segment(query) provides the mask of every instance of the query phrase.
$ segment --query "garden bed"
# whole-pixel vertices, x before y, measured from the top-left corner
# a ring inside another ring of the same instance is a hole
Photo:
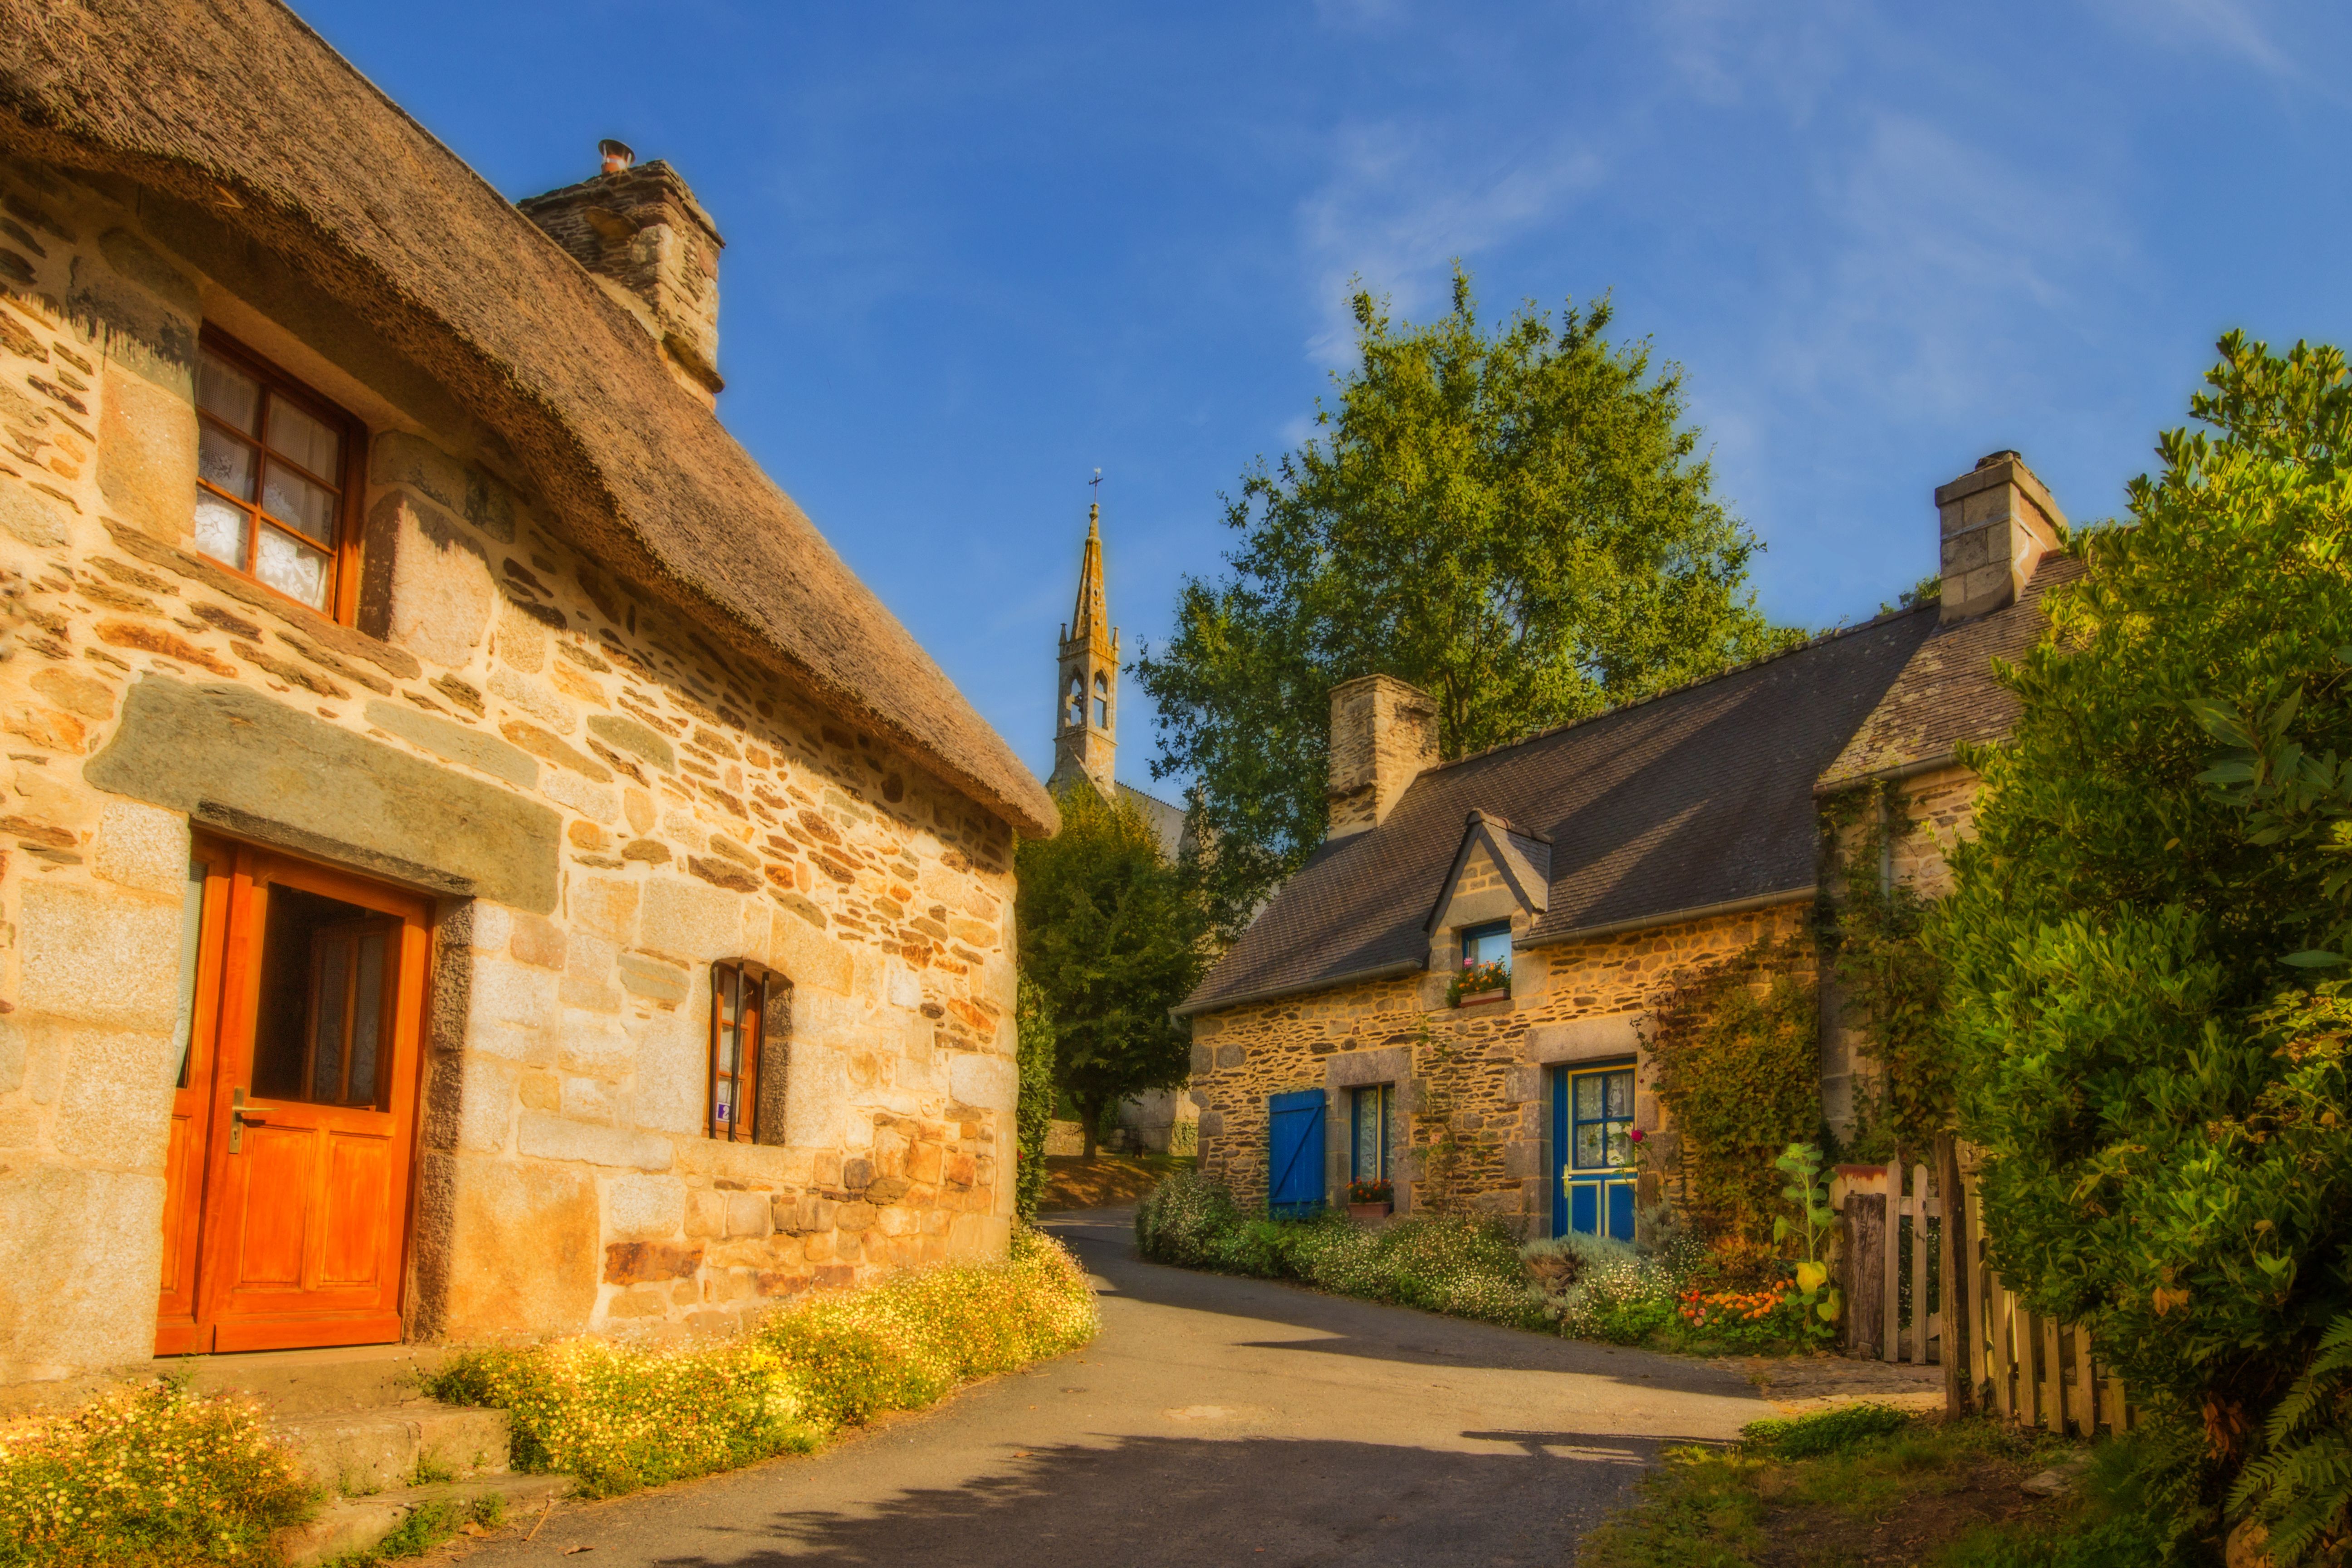
[[[1222,1186],[1186,1172],[1162,1182],[1137,1210],[1138,1250],[1151,1260],[1223,1272],[1293,1280],[1325,1290],[1533,1331],[1692,1355],[1786,1355],[1826,1349],[1834,1331],[1807,1310],[1790,1263],[1759,1247],[1709,1247],[1684,1235],[1645,1249],[1597,1237],[1573,1237],[1522,1245],[1496,1222],[1466,1217],[1407,1215],[1370,1229],[1329,1214],[1301,1219],[1254,1218],[1242,1214]]]

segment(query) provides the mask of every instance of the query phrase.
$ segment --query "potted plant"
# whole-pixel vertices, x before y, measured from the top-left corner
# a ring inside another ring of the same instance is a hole
[[[1350,1218],[1357,1220],[1375,1220],[1386,1217],[1393,1212],[1393,1187],[1390,1179],[1350,1181],[1348,1191],[1348,1208]]]
[[[1448,985],[1448,1004],[1457,1007],[1508,998],[1510,984],[1507,961],[1497,960],[1484,963],[1466,963]]]

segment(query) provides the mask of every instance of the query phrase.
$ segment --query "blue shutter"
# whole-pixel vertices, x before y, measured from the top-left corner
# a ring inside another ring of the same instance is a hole
[[[1325,1100],[1320,1090],[1305,1090],[1269,1097],[1268,1207],[1276,1215],[1296,1215],[1318,1210],[1324,1204]]]

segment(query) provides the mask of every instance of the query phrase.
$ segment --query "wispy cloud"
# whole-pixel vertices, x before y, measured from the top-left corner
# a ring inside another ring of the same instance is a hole
[[[1455,258],[1467,258],[1558,218],[1568,203],[1601,183],[1606,161],[1577,138],[1563,138],[1504,157],[1480,156],[1427,125],[1381,122],[1345,126],[1333,136],[1330,174],[1299,206],[1299,227],[1309,282],[1324,326],[1307,344],[1311,361],[1331,366],[1348,360],[1353,328],[1346,302],[1350,279],[1390,299],[1405,316],[1424,315],[1444,297],[1448,266]]]
[[[2120,30],[2183,52],[2217,50],[2284,79],[2302,76],[2293,56],[2274,39],[2259,7],[2249,0],[2096,0],[2097,5]]]

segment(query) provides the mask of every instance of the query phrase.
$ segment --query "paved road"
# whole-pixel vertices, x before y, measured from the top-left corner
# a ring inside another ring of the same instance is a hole
[[[1617,1503],[1662,1442],[1727,1437],[1768,1409],[1736,1373],[1633,1351],[1585,1345],[1247,1280],[1161,1268],[1136,1258],[1127,1210],[1060,1216],[1048,1226],[1075,1245],[1101,1290],[1106,1329],[1087,1350],[968,1391],[929,1413],[895,1419],[814,1458],[785,1459],[645,1496],[559,1509],[532,1542],[486,1542],[466,1567],[919,1563],[951,1568],[1121,1568],[1133,1564],[1563,1564],[1580,1531]]]

